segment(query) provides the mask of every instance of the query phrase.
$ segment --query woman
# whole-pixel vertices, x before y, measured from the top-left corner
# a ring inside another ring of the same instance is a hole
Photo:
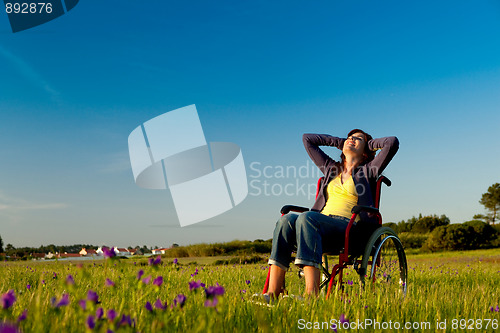
[[[268,293],[264,295],[267,301],[278,296],[281,292],[284,284],[285,274],[291,260],[291,253],[296,249],[296,255],[295,264],[303,268],[306,282],[306,295],[318,294],[319,290],[322,253],[326,252],[339,251],[343,246],[346,228],[351,216],[351,210],[354,205],[374,206],[372,193],[376,180],[396,153],[399,146],[397,137],[387,137],[373,140],[370,135],[359,129],[351,130],[346,139],[320,134],[303,134],[303,143],[310,157],[324,174],[324,180],[319,190],[317,198],[310,211],[300,214],[289,213],[281,217],[277,222],[273,237],[272,250],[269,261],[270,267],[270,276]],[[334,160],[322,151],[318,146],[332,146],[342,150],[340,162]],[[377,222],[375,217],[363,211],[357,218],[357,227]],[[381,150],[376,157],[375,150]]]

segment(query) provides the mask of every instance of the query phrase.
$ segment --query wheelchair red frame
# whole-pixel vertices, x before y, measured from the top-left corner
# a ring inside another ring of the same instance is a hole
[[[352,208],[352,215],[347,227],[345,235],[344,247],[339,254],[339,262],[333,267],[331,275],[328,272],[328,267],[324,268],[324,273],[329,281],[328,289],[326,297],[329,297],[333,284],[336,284],[335,279],[338,275],[338,284],[342,286],[343,269],[348,267],[350,265],[361,264],[361,260],[355,259],[355,255],[349,255],[349,237],[351,229],[358,214],[363,211],[369,212],[375,215],[377,218],[379,226],[382,226],[382,217],[379,211],[381,189],[382,183],[391,186],[391,182],[386,176],[381,176],[377,179],[376,186],[374,207],[357,205]],[[281,217],[291,211],[301,213],[309,210],[308,208],[290,205],[286,205],[281,210]],[[262,294],[267,293],[268,290],[271,268],[269,268],[264,288]],[[316,192],[316,198],[317,198],[321,184],[324,178],[322,177],[318,180]],[[374,269],[380,265],[380,257],[377,257],[376,265]],[[372,261],[368,261],[369,266],[373,264]],[[376,277],[373,274],[373,283]]]

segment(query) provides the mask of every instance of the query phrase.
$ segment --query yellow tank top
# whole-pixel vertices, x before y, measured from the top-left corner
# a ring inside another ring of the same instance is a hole
[[[352,176],[347,179],[343,185],[341,181],[341,173],[337,177],[330,181],[327,187],[327,198],[326,203],[321,213],[328,215],[336,215],[345,217],[350,219],[352,215],[351,210],[357,203],[358,199],[358,195],[356,189]],[[355,221],[359,221],[359,214]]]

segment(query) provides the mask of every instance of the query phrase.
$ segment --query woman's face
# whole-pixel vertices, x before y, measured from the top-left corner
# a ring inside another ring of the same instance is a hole
[[[362,158],[366,144],[364,136],[362,133],[355,133],[348,137],[347,139],[344,143],[342,152],[343,151],[344,155],[353,155],[356,157]]]

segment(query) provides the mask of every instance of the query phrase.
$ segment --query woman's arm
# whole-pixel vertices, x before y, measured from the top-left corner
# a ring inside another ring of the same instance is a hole
[[[318,167],[324,174],[328,168],[332,163],[338,163],[320,149],[319,146],[332,146],[342,150],[343,145],[346,139],[340,138],[325,134],[309,134],[305,133],[307,134],[303,134],[303,142],[306,150],[311,159]]]
[[[388,137],[373,139],[368,142],[368,146],[370,150],[381,150],[372,161],[367,164],[367,166],[371,176],[375,177],[379,177],[383,171],[387,166],[397,152],[399,148],[399,141],[397,137],[393,136]]]

